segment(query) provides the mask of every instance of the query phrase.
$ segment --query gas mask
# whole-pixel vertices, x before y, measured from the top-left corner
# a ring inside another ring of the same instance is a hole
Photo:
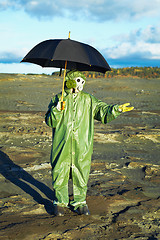
[[[72,89],[72,87],[75,91],[76,92],[82,91],[85,84],[85,79],[86,79],[84,75],[79,71],[74,70],[69,72],[68,72],[66,76],[66,86],[68,89]]]
[[[85,80],[83,78],[79,77],[78,77],[75,79],[76,83],[76,88],[74,88],[78,91],[82,91],[83,89],[84,83],[85,85]]]

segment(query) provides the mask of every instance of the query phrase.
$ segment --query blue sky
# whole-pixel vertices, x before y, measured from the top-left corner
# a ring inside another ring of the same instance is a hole
[[[91,45],[100,51],[111,67],[149,66],[160,66],[160,0],[111,0],[113,1],[105,0],[57,0],[0,0],[0,73],[45,73],[49,74],[58,69],[44,68],[34,64],[20,63],[21,59],[27,54],[30,49],[40,42],[49,39],[53,39],[68,38],[69,31],[71,31],[71,39]]]

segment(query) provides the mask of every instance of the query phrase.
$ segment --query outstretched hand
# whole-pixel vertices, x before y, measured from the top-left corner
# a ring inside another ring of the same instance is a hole
[[[127,107],[131,104],[130,103],[126,103],[124,104],[119,106],[119,111],[122,112],[132,111],[134,108],[135,107]]]

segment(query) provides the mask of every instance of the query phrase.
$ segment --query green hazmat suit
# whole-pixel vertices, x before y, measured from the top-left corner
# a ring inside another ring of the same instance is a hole
[[[90,171],[91,162],[91,158],[93,150],[94,124],[94,119],[100,121],[105,124],[113,120],[120,114],[119,110],[119,105],[108,105],[89,94],[82,91],[76,93],[72,93],[71,89],[65,88],[64,94],[65,110],[59,111],[56,106],[61,99],[61,93],[56,95],[51,101],[45,117],[46,124],[53,128],[53,139],[51,153],[52,176],[53,186],[55,193],[55,199],[54,204],[64,207],[69,204],[68,187],[68,182],[71,175],[73,183],[73,195],[74,199],[69,203],[74,207],[75,211],[79,206],[86,204],[87,185]],[[76,77],[74,73],[72,77]]]

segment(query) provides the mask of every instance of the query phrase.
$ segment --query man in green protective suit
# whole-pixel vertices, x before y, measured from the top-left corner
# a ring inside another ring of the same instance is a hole
[[[45,118],[46,124],[53,128],[53,138],[51,154],[52,175],[53,187],[55,195],[54,206],[54,214],[60,216],[64,216],[64,207],[72,206],[78,214],[90,215],[86,202],[87,185],[91,166],[91,158],[93,150],[94,120],[95,119],[105,124],[115,119],[121,112],[130,111],[134,108],[132,107],[126,107],[130,104],[118,105],[108,105],[89,94],[82,91],[86,80],[84,75],[78,71],[74,70],[67,73],[65,81],[65,85],[64,98],[65,106],[63,110],[61,110],[61,93],[56,95],[51,101]],[[71,202],[68,195],[68,183],[70,176],[73,183],[73,199]]]

